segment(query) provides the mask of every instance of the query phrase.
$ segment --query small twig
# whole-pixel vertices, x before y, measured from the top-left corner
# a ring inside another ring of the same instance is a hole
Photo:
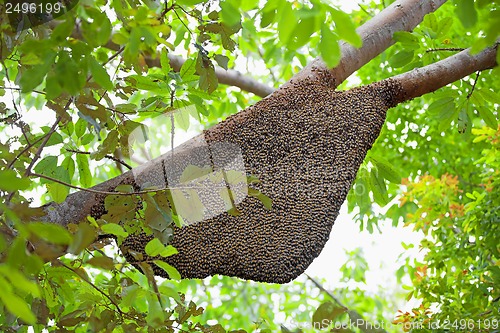
[[[105,155],[104,157],[112,160],[122,165],[130,170],[133,168],[130,165],[123,161],[113,156],[109,155]],[[92,153],[88,152],[70,149],[66,149],[67,152],[70,152],[78,154],[90,155]]]
[[[274,73],[271,68],[268,68],[268,70],[271,76],[271,78],[274,84],[278,83],[278,80],[274,74]],[[264,60],[264,56],[260,48],[258,47],[257,46],[257,51],[261,59],[265,62]]]
[[[468,93],[466,98],[469,99],[473,93],[475,89],[476,83],[477,85],[478,79],[479,77],[481,72],[479,70],[477,73],[476,71],[476,76],[473,84],[472,87],[471,91]]]
[[[445,51],[456,52],[460,52],[466,49],[462,48],[431,48],[433,49],[428,49],[424,52],[428,53],[431,52]]]
[[[187,15],[197,20],[201,23],[202,23],[206,21],[202,19],[201,18],[196,16],[185,10],[182,6],[178,5],[174,6],[177,8],[178,8]]]
[[[32,171],[28,176],[38,177],[52,181],[68,187],[82,191],[98,194],[107,195],[141,195],[145,194],[174,190],[202,189],[203,187],[192,186],[174,187],[167,187],[163,188],[146,190],[134,192],[116,192],[95,190],[91,188],[85,188],[67,183],[52,177],[41,174],[36,173]]]
[[[165,3],[165,8],[160,14],[160,18],[163,18],[168,12],[174,8],[175,4],[176,3],[172,3],[172,5],[170,6],[168,6],[168,2],[166,0]]]
[[[174,142],[175,132],[174,113],[172,112],[170,112],[171,130],[171,154],[173,159],[174,153]],[[175,88],[171,90],[171,106],[173,109],[175,93]]]
[[[50,138],[55,131],[61,118],[61,116],[57,116],[56,120],[50,129],[45,136],[43,140],[33,158],[29,165],[25,171],[24,175],[27,176],[31,173],[31,170],[34,165],[40,157],[42,151]],[[66,110],[67,108],[71,102],[71,100],[70,99],[65,107]]]
[[[25,171],[23,175],[28,176],[31,172],[31,170],[36,162],[40,157],[43,149],[52,135],[55,131],[58,124],[61,119],[59,115],[51,128],[44,137],[44,138],[28,167]],[[8,195],[6,199],[6,203],[10,203],[13,197],[16,192],[14,191]],[[70,101],[69,100],[67,106],[65,107],[69,106]]]
[[[362,11],[366,13],[368,16],[373,17],[374,17],[374,14],[369,12],[368,11],[366,8],[359,3],[358,4],[358,5]]]
[[[110,62],[119,55],[123,52],[125,47],[124,46],[122,47],[118,50],[111,56],[108,59],[108,60],[103,63],[102,66],[104,66]]]
[[[7,68],[3,59],[0,61],[0,62],[5,70],[5,77],[7,80],[7,82],[11,82]],[[17,114],[20,115],[20,113],[17,107],[13,91],[12,90],[14,89],[11,89],[10,92],[11,93],[13,106]]]
[[[0,86],[0,89],[9,90],[21,91],[22,89],[18,87],[12,87]],[[35,90],[31,90],[33,91],[29,91],[31,92],[40,94],[45,95],[46,93],[42,91]]]
[[[322,286],[318,281],[307,274],[305,274],[308,279],[313,282],[313,284],[326,294],[348,313],[351,323],[357,327],[361,332],[366,333],[388,333],[387,331],[381,328],[376,328],[380,325],[374,325],[370,323],[361,316],[357,311],[349,309],[342,303],[329,291]]]
[[[173,11],[181,23],[187,30],[190,34],[192,37],[193,33],[189,27],[184,22],[179,15],[175,9]],[[182,11],[183,9],[183,8],[179,6],[178,6]]]
[[[36,144],[45,138],[45,137],[48,133],[35,140],[33,143],[27,145],[24,149],[20,151],[12,161],[7,165],[7,169],[11,169],[13,165],[21,156],[22,155],[30,149]]]
[[[348,308],[337,298],[329,291],[322,286],[318,281],[307,274],[305,272],[306,277],[319,289],[327,295],[333,300],[341,307],[346,310],[348,310]]]
[[[126,314],[121,310],[121,309],[117,303],[108,295],[99,288],[85,277],[79,274],[71,267],[70,267],[61,261],[57,259],[58,264],[59,264],[71,271],[78,276],[105,297],[114,305],[121,317]]]

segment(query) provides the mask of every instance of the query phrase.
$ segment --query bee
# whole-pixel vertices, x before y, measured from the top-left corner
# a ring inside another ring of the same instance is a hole
[[[270,283],[287,283],[302,274],[323,249],[330,236],[331,229],[359,168],[367,153],[376,140],[385,121],[386,111],[400,100],[399,87],[395,81],[387,80],[360,88],[339,92],[312,79],[290,83],[285,91],[280,91],[205,131],[204,136],[208,144],[228,143],[236,145],[241,149],[246,172],[250,174],[259,175],[259,182],[254,186],[273,201],[271,209],[265,207],[256,197],[248,195],[235,206],[239,214],[235,215],[224,212],[184,227],[175,227],[171,244],[180,252],[168,258],[159,258],[176,267],[183,278],[202,278],[217,274]],[[144,252],[144,247],[151,238],[144,236],[133,236],[124,241],[123,246],[131,251],[143,253],[143,260],[150,260]],[[165,272],[156,267],[155,274],[167,277]]]

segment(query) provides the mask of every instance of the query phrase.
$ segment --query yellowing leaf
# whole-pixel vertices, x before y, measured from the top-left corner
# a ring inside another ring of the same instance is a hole
[[[129,235],[128,234],[123,228],[123,227],[118,224],[114,223],[110,223],[106,224],[103,224],[101,228],[103,232],[122,237],[126,237]]]
[[[95,267],[102,268],[108,270],[110,270],[114,268],[114,263],[113,259],[106,256],[101,256],[97,257],[93,257],[88,260],[87,263]]]

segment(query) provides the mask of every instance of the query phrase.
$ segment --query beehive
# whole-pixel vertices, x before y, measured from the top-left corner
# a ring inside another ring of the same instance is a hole
[[[247,174],[257,175],[261,182],[253,186],[272,199],[272,210],[266,209],[260,201],[249,196],[236,205],[241,215],[234,216],[225,212],[201,222],[181,228],[175,228],[172,244],[180,253],[165,260],[177,268],[183,278],[203,278],[215,274],[219,274],[264,282],[283,283],[291,281],[303,272],[320,253],[329,238],[331,229],[365,155],[377,138],[385,119],[386,110],[399,102],[400,89],[397,83],[389,79],[375,84],[342,92],[306,80],[291,85],[228,119],[203,134],[209,144],[229,143],[240,146]],[[134,261],[128,250],[143,252],[144,245],[150,240],[146,237],[134,236],[125,241],[122,248],[128,259]],[[157,267],[154,273],[165,276],[165,272]],[[196,160],[197,151],[192,151],[192,159]]]

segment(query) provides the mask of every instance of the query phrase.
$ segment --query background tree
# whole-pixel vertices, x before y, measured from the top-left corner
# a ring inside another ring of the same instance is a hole
[[[372,231],[383,217],[392,219],[394,224],[412,225],[426,236],[419,246],[427,252],[424,262],[408,261],[396,274],[412,277],[411,296],[421,301],[421,307],[397,316],[395,323],[413,323],[413,331],[432,331],[427,324],[415,329],[417,323],[441,323],[443,329],[493,332],[498,329],[498,213],[498,102],[496,69],[478,72],[495,65],[495,48],[474,54],[495,43],[498,36],[498,7],[495,1],[449,1],[433,14],[429,14],[414,31],[394,34],[397,47],[390,48],[394,31],[413,30],[424,14],[435,10],[442,2],[408,1],[390,5],[399,16],[374,16],[384,5],[369,3],[349,16],[322,2],[269,1],[260,9],[243,1],[207,2],[183,0],[171,3],[137,2],[79,3],[59,20],[15,32],[3,15],[1,47],[3,94],[2,149],[0,178],[2,222],[0,281],[3,310],[0,323],[5,331],[26,331],[31,324],[35,331],[155,331],[174,330],[219,332],[227,328],[274,330],[287,321],[323,325],[323,320],[356,321],[361,315],[372,322],[391,322],[395,309],[389,300],[351,288],[329,292],[313,279],[284,286],[260,285],[215,276],[204,289],[202,282],[186,281],[175,283],[141,275],[102,242],[92,244],[98,232],[113,234],[119,239],[132,230],[90,219],[90,224],[69,225],[69,231],[57,225],[35,222],[41,210],[32,207],[50,201],[64,203],[72,186],[88,188],[120,174],[128,166],[120,161],[129,157],[129,135],[143,122],[157,115],[166,115],[171,122],[154,129],[161,145],[152,148],[152,155],[174,144],[174,129],[187,128],[193,117],[206,127],[265,96],[284,83],[301,67],[306,67],[294,80],[315,74],[308,69],[326,66],[318,59],[309,64],[309,59],[322,56],[337,87],[354,71],[363,85],[391,76],[412,85],[412,98],[462,78],[433,94],[405,103],[389,112],[385,127],[361,168],[347,201],[361,227]],[[264,65],[270,73],[256,78],[260,83],[227,69],[233,66],[244,58],[247,66]],[[345,268],[346,276],[363,281],[363,259],[355,255],[356,270]],[[172,250],[160,243],[151,243],[149,253],[172,254]],[[282,308],[255,307],[256,300],[271,306],[278,298]],[[372,16],[376,17],[358,30],[365,43],[354,33],[354,28]],[[315,297],[299,291],[303,288],[323,291]],[[349,330],[373,331],[368,325],[350,326]],[[217,306],[217,299],[234,299],[228,306]],[[120,208],[120,202],[109,200],[106,208]],[[398,331],[402,327],[389,325],[379,330]],[[31,121],[36,113],[44,111],[45,118]],[[456,53],[434,67],[424,67]],[[337,46],[340,37],[350,43]],[[241,89],[228,88],[218,83],[230,84]],[[376,207],[388,206],[383,215]],[[471,47],[473,55],[459,50]],[[40,197],[30,206],[30,197]],[[9,21],[19,29],[19,21]],[[40,196],[40,188],[48,193]]]

